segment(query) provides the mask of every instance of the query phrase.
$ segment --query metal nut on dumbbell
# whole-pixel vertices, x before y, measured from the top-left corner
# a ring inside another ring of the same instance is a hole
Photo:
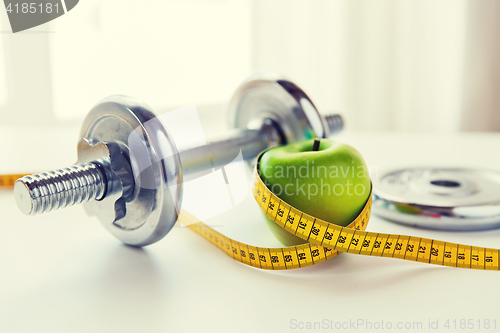
[[[235,157],[235,152],[241,150],[244,159],[248,160],[256,157],[261,151],[273,146],[291,143],[317,137],[324,138],[343,129],[342,118],[338,115],[322,116],[304,91],[292,82],[274,75],[268,74],[250,78],[241,84],[234,94],[229,106],[229,122],[234,131],[224,138],[210,141],[207,147],[198,147],[180,152],[167,129],[149,106],[130,97],[119,95],[111,96],[100,101],[88,114],[83,122],[78,145],[78,159],[76,165],[60,170],[23,177],[16,181],[14,191],[17,204],[22,212],[30,216],[83,202],[87,215],[96,216],[108,231],[124,243],[135,246],[144,246],[156,242],[164,237],[175,224],[181,206],[183,175],[200,171],[207,168],[206,161],[207,153],[212,162],[210,167],[217,167],[231,162]]]

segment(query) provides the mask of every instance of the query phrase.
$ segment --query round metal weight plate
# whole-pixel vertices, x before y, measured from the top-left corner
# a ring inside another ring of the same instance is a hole
[[[374,180],[373,205],[373,213],[379,216],[398,223],[419,227],[443,230],[468,231],[490,229],[500,227],[500,173],[488,170],[464,168],[421,167],[419,168],[405,168],[393,170],[382,174]]]
[[[149,106],[130,97],[118,95],[102,99],[89,113],[83,123],[80,135],[84,139],[79,146],[79,160],[97,160],[102,159],[101,163],[108,164],[109,169],[114,170],[115,180],[108,179],[108,183],[117,183],[116,189],[109,189],[104,199],[83,204],[88,215],[96,215],[106,229],[125,244],[136,246],[143,246],[156,242],[165,236],[175,224],[181,204],[182,190],[182,179],[181,166],[177,149],[172,137]],[[125,189],[129,191],[129,195],[122,197]],[[128,174],[120,175],[128,170]],[[124,179],[126,183],[122,186]]]
[[[328,136],[328,130],[325,126],[326,122],[305,92],[292,82],[282,78],[278,74],[268,73],[253,76],[239,86],[233,96],[229,108],[229,125],[233,128],[246,128],[253,121],[259,119],[272,119],[282,131],[287,144],[314,138],[324,138]]]

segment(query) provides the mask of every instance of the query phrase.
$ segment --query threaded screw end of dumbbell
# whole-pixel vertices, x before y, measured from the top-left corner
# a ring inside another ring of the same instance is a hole
[[[23,177],[17,180],[14,186],[14,193],[18,207],[24,214],[33,215],[46,212],[89,201],[95,199],[100,199],[104,196],[106,188],[105,178],[98,165],[91,163],[87,163],[49,172],[31,175]]]
[[[330,135],[335,134],[339,132],[343,129],[344,125],[344,122],[342,117],[338,114],[329,114],[324,116],[329,130]]]

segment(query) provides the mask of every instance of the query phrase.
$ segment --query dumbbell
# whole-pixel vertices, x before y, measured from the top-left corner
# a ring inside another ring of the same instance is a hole
[[[222,139],[209,140],[209,144],[179,151],[171,135],[160,119],[149,106],[133,98],[121,95],[113,95],[102,100],[90,110],[83,122],[77,147],[78,158],[75,165],[59,170],[26,176],[17,180],[14,186],[14,193],[17,205],[24,214],[33,215],[81,203],[89,216],[96,216],[107,230],[124,243],[134,246],[143,246],[154,243],[163,238],[175,224],[181,208],[183,181],[186,175],[221,166],[231,162],[240,151],[244,160],[250,160],[269,147],[287,144],[312,138],[325,138],[343,129],[343,119],[337,114],[324,116],[319,113],[306,93],[294,83],[274,74],[261,74],[248,79],[238,87],[229,104],[229,124],[234,130]]]

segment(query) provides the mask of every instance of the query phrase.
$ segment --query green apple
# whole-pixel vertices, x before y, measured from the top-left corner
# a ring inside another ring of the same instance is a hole
[[[270,190],[281,199],[296,208],[308,214],[340,226],[347,226],[360,214],[369,197],[371,189],[371,182],[366,164],[360,153],[354,147],[327,139],[312,139],[270,149],[261,156],[259,163],[259,172],[263,181]],[[268,219],[275,235],[284,245],[291,245],[305,242],[293,236]]]

